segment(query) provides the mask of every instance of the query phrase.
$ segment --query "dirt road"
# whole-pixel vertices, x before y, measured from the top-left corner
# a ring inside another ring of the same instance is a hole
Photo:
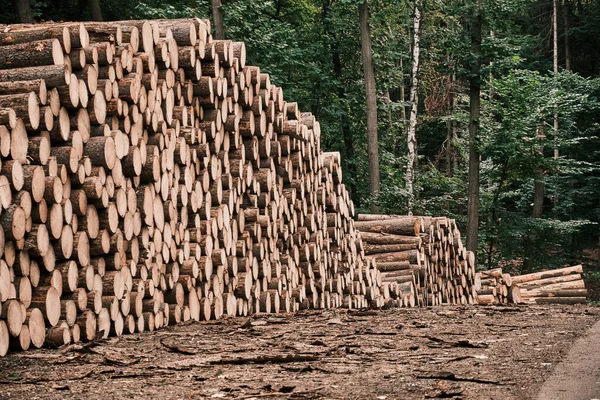
[[[600,322],[598,322],[576,341],[565,358],[558,364],[553,373],[544,383],[538,395],[538,400],[553,400],[557,399],[584,400],[596,399],[600,398]]]
[[[229,319],[207,323],[194,323],[149,333],[116,338],[87,347],[75,345],[63,349],[11,354],[0,360],[0,398],[159,398],[163,399],[222,398],[247,399],[413,399],[436,398],[477,399],[535,399],[544,381],[578,338],[600,319],[600,308],[581,306],[481,307],[475,306],[357,312],[344,310],[300,313],[293,317],[265,316],[249,319]]]

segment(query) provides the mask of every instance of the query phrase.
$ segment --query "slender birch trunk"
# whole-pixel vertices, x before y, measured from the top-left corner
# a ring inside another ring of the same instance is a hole
[[[418,74],[420,58],[420,28],[421,18],[422,0],[415,0],[414,7],[413,34],[412,59],[411,83],[410,95],[409,99],[411,107],[410,112],[407,140],[408,148],[408,160],[405,178],[406,182],[406,187],[408,195],[408,214],[412,215],[415,197],[414,190],[415,164],[417,143],[416,134],[418,103]]]

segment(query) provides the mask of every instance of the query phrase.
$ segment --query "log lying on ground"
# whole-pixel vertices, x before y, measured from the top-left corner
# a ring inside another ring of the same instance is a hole
[[[582,274],[583,270],[581,265],[576,265],[576,266],[558,269],[538,272],[532,273],[531,274],[512,276],[512,283],[518,284],[550,278],[557,277],[574,274]]]
[[[400,271],[392,288],[373,262],[364,258],[364,248],[352,221],[354,209],[342,179],[340,154],[321,152],[320,127],[314,116],[285,101],[282,92],[259,67],[247,66],[244,43],[212,39],[209,21],[193,18],[179,20],[14,25],[0,35],[0,181],[0,223],[0,355],[15,347],[60,346],[70,342],[156,329],[167,324],[265,312],[291,312],[306,308],[357,307],[381,307],[402,301],[411,306],[423,297],[411,281],[403,283]],[[395,221],[379,231],[414,235],[408,243],[419,243],[419,220]],[[392,245],[404,245],[400,236]]]
[[[548,304],[552,303],[561,304],[574,304],[585,303],[587,299],[587,292],[581,274],[583,270],[581,265],[539,272],[529,274],[512,276],[503,272],[501,268],[494,269],[477,273],[474,288],[481,303],[493,304],[502,303],[533,303]]]
[[[512,277],[512,283],[519,288],[520,294],[523,302],[530,303],[551,304],[549,303],[564,304],[573,304],[586,303],[587,299],[587,293],[582,276],[583,269],[581,265],[544,271]]]

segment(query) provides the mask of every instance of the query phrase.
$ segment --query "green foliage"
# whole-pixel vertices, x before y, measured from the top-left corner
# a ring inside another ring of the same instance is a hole
[[[485,161],[482,173],[482,187],[481,214],[483,218],[482,240],[486,263],[491,266],[506,260],[520,260],[525,270],[559,265],[576,260],[578,252],[591,245],[590,236],[585,235],[597,221],[598,208],[596,186],[582,177],[598,175],[597,165],[581,156],[581,145],[597,146],[597,124],[594,120],[600,108],[598,93],[599,80],[586,79],[566,71],[554,76],[527,70],[515,70],[492,83],[494,95],[487,105],[480,148]],[[536,167],[543,169],[546,193],[543,219],[530,219],[533,200],[533,185]],[[558,116],[559,126],[558,137],[554,141],[553,120],[555,112]],[[585,204],[586,213],[576,212],[576,206]],[[555,159],[552,155],[554,147],[558,149],[560,157]]]

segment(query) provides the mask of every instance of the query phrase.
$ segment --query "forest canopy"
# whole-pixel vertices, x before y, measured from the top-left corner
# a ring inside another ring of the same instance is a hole
[[[463,232],[467,231],[469,181],[480,198],[475,200],[478,211],[477,257],[482,268],[499,265],[522,272],[577,262],[597,263],[589,249],[598,249],[600,213],[600,173],[598,166],[600,147],[600,0],[414,1],[384,0],[274,0],[257,2],[249,0],[170,0],[135,2],[111,0],[14,0],[13,6],[0,9],[1,24],[38,21],[109,20],[195,17],[213,18],[216,8],[221,13],[225,38],[246,42],[250,63],[269,73],[274,84],[281,86],[290,101],[297,101],[301,109],[312,112],[322,124],[322,148],[342,153],[345,179],[359,213],[374,209],[392,214],[445,215],[456,219]],[[376,114],[375,137],[378,141],[379,192],[370,190],[367,112]],[[367,18],[375,83],[375,101],[369,105],[365,82],[367,68],[363,68],[365,39],[359,19],[361,6]],[[479,174],[476,187],[469,172],[470,156]],[[414,113],[414,152],[409,152],[410,124]],[[407,178],[407,165],[414,169],[414,177]],[[473,105],[475,97],[480,107],[474,115]]]

